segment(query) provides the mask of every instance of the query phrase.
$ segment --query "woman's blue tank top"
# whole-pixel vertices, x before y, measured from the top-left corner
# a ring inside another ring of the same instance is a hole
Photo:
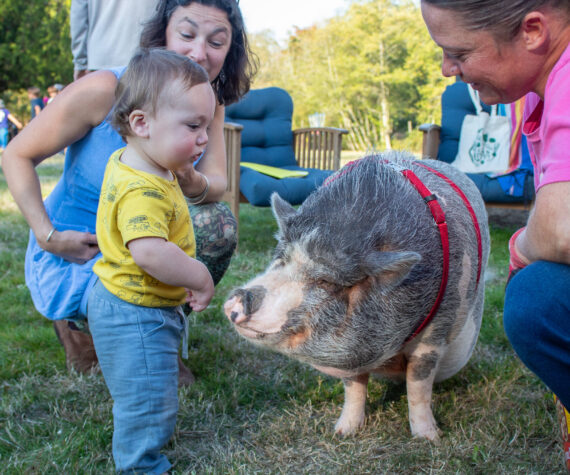
[[[96,217],[100,191],[107,162],[112,153],[119,148],[124,147],[125,143],[117,132],[109,125],[110,114],[104,121],[90,131],[81,139],[68,147],[62,176],[54,189],[44,202],[52,223],[58,231],[73,230],[95,233]],[[82,265],[74,264],[41,249],[31,231],[25,261],[25,277],[36,309],[47,318],[54,320],[66,318],[81,318],[80,309],[84,295],[89,287],[94,282],[92,268],[99,255]],[[118,79],[125,68],[112,70]]]

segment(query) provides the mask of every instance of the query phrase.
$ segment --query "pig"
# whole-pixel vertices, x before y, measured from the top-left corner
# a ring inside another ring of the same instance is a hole
[[[274,193],[271,207],[278,224],[277,243],[272,261],[267,270],[242,287],[232,291],[224,305],[224,312],[239,334],[252,342],[288,355],[344,382],[345,402],[335,428],[337,434],[348,435],[358,430],[364,423],[368,380],[371,373],[406,382],[410,426],[412,436],[438,441],[439,431],[431,409],[432,385],[456,374],[469,360],[479,335],[484,301],[484,273],[490,246],[486,210],[478,189],[466,175],[447,163],[431,160],[417,160],[408,152],[386,152],[365,157],[342,168],[311,194],[297,210]],[[444,268],[445,247],[440,213],[430,211],[438,204],[441,208],[447,228],[448,272]],[[408,174],[410,170],[422,184],[414,185]]]

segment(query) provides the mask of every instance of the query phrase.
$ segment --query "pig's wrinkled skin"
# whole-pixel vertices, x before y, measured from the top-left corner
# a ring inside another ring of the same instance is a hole
[[[330,183],[315,191],[297,211],[275,194],[272,199],[272,207],[279,225],[278,242],[273,261],[264,273],[230,295],[223,309],[240,334],[253,342],[273,349],[310,364],[326,374],[342,378],[345,386],[345,403],[335,429],[338,434],[351,434],[363,425],[368,377],[372,373],[406,381],[412,435],[436,441],[438,430],[431,408],[432,385],[453,375],[466,364],[474,348],[480,328],[484,297],[484,273],[490,244],[485,206],[477,188],[465,175],[446,163],[429,160],[421,162],[449,177],[467,196],[480,223],[482,246],[482,273],[477,285],[478,251],[473,222],[462,199],[445,181],[416,164],[410,154],[393,152],[364,158],[348,172],[346,168],[336,173]],[[450,261],[449,280],[439,309],[427,327],[411,341],[405,341],[429,313],[438,293],[442,276],[442,247],[439,233],[431,213],[418,192],[402,174],[400,167],[410,168],[437,197],[445,213],[449,231]]]

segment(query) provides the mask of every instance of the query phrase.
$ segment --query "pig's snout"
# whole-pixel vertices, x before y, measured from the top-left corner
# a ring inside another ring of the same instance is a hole
[[[267,291],[263,286],[255,286],[247,289],[238,289],[234,291],[224,305],[224,311],[226,315],[234,324],[238,325],[249,320],[253,314],[259,310]]]
[[[230,319],[232,323],[237,324],[241,323],[247,320],[247,316],[244,311],[241,301],[238,297],[233,297],[228,299],[224,305],[224,312],[229,319]]]

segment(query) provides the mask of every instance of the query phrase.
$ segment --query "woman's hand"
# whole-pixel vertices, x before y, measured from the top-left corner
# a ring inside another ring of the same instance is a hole
[[[196,171],[192,163],[189,163],[188,165],[175,171],[179,184],[185,196],[190,197],[198,196],[204,191],[206,184],[205,178],[200,172]]]
[[[546,260],[570,265],[570,201],[568,197],[570,193],[570,182],[557,182],[542,186],[536,194],[535,204],[530,214],[526,229],[516,240],[517,250],[529,263],[539,260]]]
[[[70,262],[78,264],[83,264],[96,256],[99,252],[98,242],[95,234],[70,230],[64,231],[54,231],[47,243],[44,238],[39,244],[46,251],[59,256]]]

